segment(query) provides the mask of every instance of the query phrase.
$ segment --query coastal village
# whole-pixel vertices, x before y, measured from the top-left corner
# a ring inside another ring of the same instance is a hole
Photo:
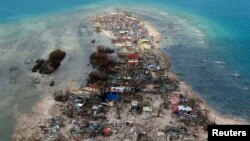
[[[216,124],[209,120],[207,114],[208,110],[201,106],[202,100],[196,97],[191,95],[181,87],[182,83],[170,69],[171,66],[170,61],[160,48],[161,36],[156,30],[139,18],[127,12],[117,12],[101,16],[92,17],[95,32],[109,37],[111,41],[117,48],[115,49],[101,45],[97,45],[96,52],[90,55],[90,65],[96,70],[90,73],[85,86],[81,86],[74,80],[72,80],[71,86],[62,90],[58,90],[53,93],[54,102],[50,108],[50,116],[44,117],[32,128],[24,127],[17,127],[13,136],[14,140],[25,141],[23,140],[36,141],[137,141],[200,141],[207,140],[206,132],[208,124]],[[91,43],[96,44],[94,38]],[[48,72],[44,68],[42,72]],[[62,58],[67,54],[63,53]],[[55,59],[60,61],[63,59]]]

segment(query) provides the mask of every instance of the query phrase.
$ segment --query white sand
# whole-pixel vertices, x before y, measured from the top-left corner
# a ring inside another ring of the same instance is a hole
[[[17,118],[17,123],[16,125],[15,132],[13,135],[14,139],[17,140],[22,140],[22,136],[19,135],[25,135],[25,139],[29,138],[33,136],[37,135],[37,137],[42,135],[43,133],[39,130],[37,130],[39,126],[43,125],[51,118],[54,113],[54,110],[52,113],[51,109],[55,104],[55,102],[51,96],[47,96],[38,103],[37,104],[32,110],[30,113],[15,117]]]

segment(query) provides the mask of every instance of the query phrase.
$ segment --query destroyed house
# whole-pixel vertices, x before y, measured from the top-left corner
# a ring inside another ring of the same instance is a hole
[[[133,53],[134,51],[130,49],[126,48],[123,48],[119,50],[119,53],[130,54],[128,53]]]
[[[136,64],[140,61],[139,60],[140,57],[138,53],[132,53],[134,54],[130,54],[126,57],[128,58],[128,63],[131,64]]]
[[[114,92],[108,92],[103,95],[103,99],[109,101],[116,101],[120,99],[120,95],[119,97],[118,93]]]
[[[110,90],[112,92],[124,93],[125,91],[125,87],[121,86],[119,87],[111,87]]]
[[[136,64],[140,61],[136,59],[131,59],[127,61],[129,62],[127,63],[132,64]]]
[[[127,34],[129,32],[126,30],[123,30],[119,31],[119,34]]]
[[[138,53],[133,53],[126,56],[128,57],[126,58],[131,59],[139,59],[140,57]]]
[[[112,87],[110,88],[110,92],[115,92],[119,93],[130,92],[134,91],[134,87],[124,86],[121,86],[117,87]]]
[[[124,90],[126,92],[132,92],[134,89],[134,87],[130,87],[126,86]]]
[[[90,87],[85,87],[81,89],[85,91],[95,92],[99,92],[99,89]]]

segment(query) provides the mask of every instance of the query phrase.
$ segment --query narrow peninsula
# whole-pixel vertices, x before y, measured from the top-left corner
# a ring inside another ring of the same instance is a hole
[[[150,24],[129,12],[117,12],[104,15],[99,15],[91,18],[94,31],[101,35],[109,38],[116,48],[108,47],[97,39],[93,39],[90,43],[96,45],[96,51],[89,56],[89,63],[95,70],[90,73],[85,85],[81,86],[74,79],[68,88],[58,90],[49,96],[41,100],[34,108],[31,113],[26,114],[18,118],[15,132],[13,136],[14,140],[70,141],[89,141],[93,140],[104,141],[164,141],[207,140],[207,124],[234,124],[236,121],[224,118],[215,112],[205,104],[203,100],[196,95],[188,85],[181,81],[171,70],[171,64],[169,59],[161,49],[160,41],[165,40],[161,38],[161,34]],[[47,71],[43,71],[39,70],[47,74]]]

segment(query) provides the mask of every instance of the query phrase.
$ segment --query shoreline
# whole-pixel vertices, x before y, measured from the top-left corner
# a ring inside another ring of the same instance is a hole
[[[33,108],[31,113],[26,114],[20,117],[24,117],[22,118],[18,118],[17,121],[14,137],[15,135],[15,138],[19,138],[17,135],[19,131],[28,134],[25,136],[29,136],[31,133],[30,128],[22,125],[28,124],[24,122],[28,120],[35,122],[31,125],[35,125],[31,128],[36,128],[36,126],[40,126],[40,124],[42,124],[47,120],[56,115],[60,115],[62,113],[58,112],[51,112],[51,109],[59,102],[56,102],[50,95],[45,97],[40,101],[38,102],[34,108]],[[216,123],[219,124],[244,124],[248,123],[244,121],[239,121],[235,119],[228,119],[224,118],[222,114],[218,113],[211,107],[207,105],[204,101],[198,94],[194,92],[190,86],[184,82],[180,80],[178,76],[173,72],[169,72],[169,78],[174,80],[180,82],[179,86],[181,94],[182,93],[186,93],[189,98],[192,97],[196,99],[198,99],[202,102],[198,105],[209,110],[208,117],[210,121],[214,121],[213,120],[215,116]],[[155,49],[153,50],[155,54],[160,56],[163,61],[163,63],[172,63],[166,59],[168,56],[160,50],[159,44],[155,44]],[[152,36],[156,37],[156,42],[160,41],[161,37],[160,33],[153,27],[148,24],[147,25],[144,21],[145,26],[149,31]],[[111,38],[116,37],[109,31],[102,30],[102,34],[103,32],[107,37]],[[170,64],[165,64],[161,66],[165,66],[165,67]],[[205,138],[205,137],[204,133],[201,138]],[[46,115],[43,117],[38,117],[42,115]],[[40,118],[40,120],[36,119]],[[24,130],[27,129],[26,131]],[[32,131],[35,132],[37,131]]]
[[[223,125],[235,125],[235,124],[239,125],[250,124],[250,123],[243,119],[238,119],[233,117],[227,118],[225,114],[224,116],[223,113],[220,113],[216,111],[213,107],[207,104],[206,103],[204,99],[192,90],[192,89],[189,85],[182,81],[180,87],[182,87],[183,92],[184,91],[188,91],[187,94],[191,97],[197,98],[198,99],[202,101],[200,104],[201,107],[208,110],[208,113],[207,113],[209,120],[213,122],[215,121],[216,124]]]
[[[242,125],[245,124],[250,124],[250,123],[243,119],[237,119],[233,117],[227,118],[222,114],[224,113],[220,113],[213,109],[212,106],[209,105],[205,103],[205,99],[203,98],[195,92],[193,90],[191,86],[189,86],[189,84],[181,80],[180,80],[179,76],[174,73],[176,72],[171,72],[172,78],[175,79],[177,80],[175,81],[180,81],[180,85],[181,91],[186,92],[187,92],[187,95],[189,95],[192,97],[200,99],[200,100],[204,102],[200,103],[200,106],[209,110],[208,115],[210,121],[214,121],[214,119],[217,124],[225,125],[236,124]],[[153,36],[158,37],[158,39],[161,39],[161,34],[153,27],[149,24],[144,25],[150,30]],[[164,59],[164,57],[165,57],[169,58],[167,57],[169,56],[161,51],[160,52]],[[156,46],[159,51],[160,47],[158,46]],[[105,35],[109,37],[111,35]]]
[[[171,72],[171,76],[178,81],[180,81],[180,90],[184,93],[189,97],[191,98],[198,99],[200,101],[199,105],[204,109],[208,110],[208,113],[207,113],[209,120],[214,122],[214,120],[216,124],[227,125],[233,125],[237,124],[238,125],[243,125],[245,124],[249,125],[250,123],[247,121],[243,119],[232,117],[227,118],[223,113],[220,113],[217,111],[211,106],[207,104],[206,103],[204,98],[203,98],[195,92],[194,91],[190,85],[184,81],[181,81],[178,75],[177,75],[173,72]]]
[[[213,109],[213,107],[205,103],[205,99],[203,98],[195,92],[193,90],[191,86],[190,86],[185,82],[181,80],[180,80],[179,76],[174,73],[176,72],[169,72],[171,73],[170,76],[171,77],[177,81],[181,82],[180,83],[179,88],[180,86],[180,91],[181,91],[187,95],[193,98],[198,99],[202,102],[198,104],[205,109],[209,111],[208,113],[208,117],[210,121],[215,121],[216,124],[227,125],[234,125],[236,124],[241,125],[246,124],[250,124],[250,123],[243,119],[239,119],[232,117],[234,118],[226,118],[224,114],[223,116],[223,113],[220,113]],[[168,57],[167,54],[166,55],[165,53],[166,57]],[[164,56],[164,52],[162,55]]]

